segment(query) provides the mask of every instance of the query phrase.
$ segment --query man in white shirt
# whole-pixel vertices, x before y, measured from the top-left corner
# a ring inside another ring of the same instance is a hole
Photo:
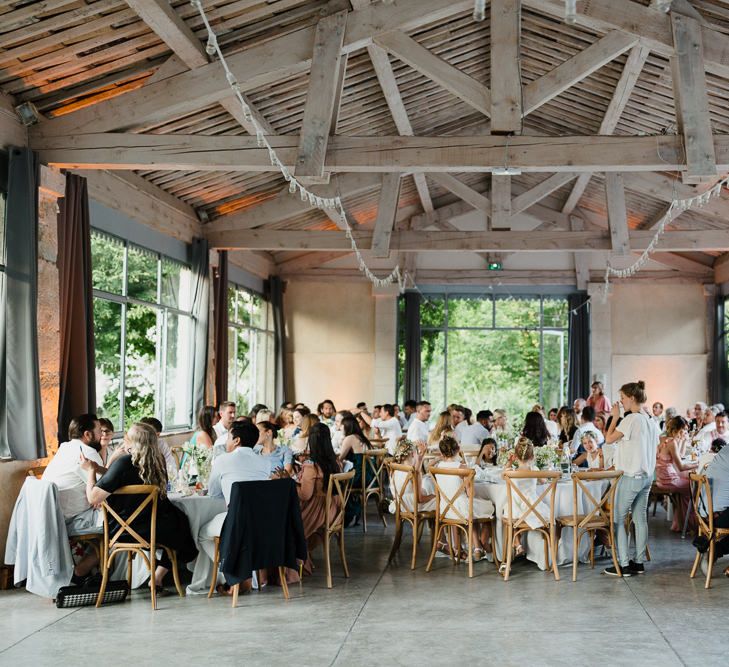
[[[411,424],[415,414],[417,407],[417,403],[413,400],[407,400],[403,406],[403,410],[404,422],[402,426],[405,431]]]
[[[390,455],[394,454],[398,439],[402,436],[402,429],[400,424],[394,415],[394,407],[390,404],[381,405],[380,418],[371,418],[364,412],[360,413],[363,419],[373,428],[377,428],[382,438],[387,439],[386,449]]]
[[[42,479],[53,483],[57,486],[59,503],[68,527],[88,527],[99,525],[100,516],[89,503],[86,494],[87,473],[80,467],[80,454],[95,464],[97,475],[101,475],[106,471],[98,451],[101,435],[101,426],[95,414],[84,414],[72,420],[69,426],[69,441],[62,443],[44,472]]]
[[[490,437],[489,425],[493,414],[487,410],[482,410],[477,413],[475,423],[464,428],[461,437],[460,443],[462,448],[471,447],[480,447],[484,439]]]
[[[586,405],[586,400],[581,398],[577,398],[573,403],[573,408],[575,412],[576,417],[579,421],[583,410]]]
[[[451,425],[455,438],[460,444],[463,431],[469,424],[465,417],[466,412],[464,407],[456,404],[451,404],[448,408],[448,412],[450,413]]]
[[[407,432],[407,439],[413,442],[421,442],[427,445],[429,433],[428,421],[431,415],[431,404],[427,401],[421,401],[416,404],[416,410]]]
[[[214,426],[214,430],[217,436],[216,443],[223,436],[225,436],[224,443],[227,439],[227,434],[236,417],[236,403],[229,401],[220,402],[218,409],[219,415],[219,422]]]

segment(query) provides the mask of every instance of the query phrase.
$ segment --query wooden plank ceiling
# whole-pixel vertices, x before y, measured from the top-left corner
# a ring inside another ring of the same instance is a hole
[[[132,8],[134,4],[118,0],[46,0],[38,2],[0,0],[0,89],[19,103],[31,101],[47,119],[57,118],[129,93],[153,81],[185,70],[168,45]],[[204,5],[226,54],[234,54],[316,25],[321,17],[343,10],[378,11],[380,0],[205,0]],[[287,186],[275,173],[146,170],[137,173],[215,222],[271,201]],[[523,135],[597,135],[631,53],[628,49],[524,117]],[[453,93],[393,55],[387,55],[414,136],[488,134],[488,117]],[[523,89],[605,37],[606,31],[584,25],[568,25],[551,11],[539,9],[544,3],[525,1],[521,9],[520,62]],[[482,86],[490,86],[490,20],[475,22],[467,2],[457,13],[446,13],[435,22],[404,31],[417,43]],[[399,131],[366,47],[354,49],[344,60],[345,71],[335,134],[350,136],[397,136]],[[624,136],[678,134],[670,57],[651,50],[627,99],[618,100],[622,108],[612,134]],[[299,135],[309,86],[308,70],[245,93],[272,134]],[[129,128],[133,132],[156,134],[245,135],[247,130],[217,102],[162,122]],[[464,207],[460,197],[426,174],[426,200],[409,174],[402,179],[395,229],[407,229],[431,199],[436,210],[449,205]],[[670,197],[652,192],[650,179],[669,177],[685,188],[675,174],[652,174],[635,189],[628,174],[624,180],[629,229],[647,229],[664,210]],[[607,209],[603,174],[594,174],[573,209],[591,230],[606,224]],[[711,130],[715,134],[729,134],[729,79],[711,70],[706,75]],[[357,226],[371,231],[376,220],[380,186],[375,179],[371,188],[344,199],[348,214]],[[690,3],[706,25],[729,42],[729,3],[724,0],[695,0]],[[306,210],[265,226],[272,230],[334,230],[337,225],[319,210]],[[673,225],[677,230],[721,229],[721,206],[718,213],[699,210],[683,214]],[[173,0],[170,7],[204,47],[205,32],[195,8],[186,0]],[[543,209],[561,213],[575,184],[573,180],[552,191],[538,203]],[[550,174],[524,173],[511,177],[512,197],[542,183]],[[477,192],[489,196],[490,176],[481,172],[452,175]],[[709,253],[692,253],[697,264],[712,265]],[[274,258],[281,262],[295,255],[276,251]],[[439,228],[449,229],[445,214]],[[631,3],[626,4],[649,5],[649,0]]]

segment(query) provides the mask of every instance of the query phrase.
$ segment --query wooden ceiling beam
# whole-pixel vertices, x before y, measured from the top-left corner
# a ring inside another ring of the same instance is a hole
[[[510,175],[502,175],[492,174],[491,179],[491,202],[492,206],[491,210],[490,225],[491,229],[510,229],[512,212],[511,205],[511,200],[512,184]]]
[[[672,12],[670,16],[672,27],[676,55],[671,59],[674,96],[676,107],[676,115],[679,131],[683,135],[686,149],[687,170],[681,175],[685,183],[698,183],[715,178],[717,174],[716,159],[712,137],[711,120],[701,38],[701,25],[694,19]]]
[[[400,185],[400,174],[384,174],[379,200],[377,216],[374,229],[371,248],[373,256],[377,258],[389,257],[390,243],[399,201]]]
[[[491,172],[506,163],[524,172],[643,171],[685,170],[681,137],[666,135],[630,137],[612,136],[507,137],[480,135],[441,137],[362,137],[336,136],[330,138],[325,163],[328,172]],[[73,135],[57,137],[30,137],[31,147],[40,153],[42,162],[66,168],[250,171],[276,171],[265,148],[259,148],[255,137],[228,135],[204,136],[200,135],[109,133]],[[282,163],[293,169],[298,155],[299,137],[294,135],[268,137]],[[719,170],[729,172],[729,134],[713,136]]]
[[[509,133],[520,134],[522,129],[522,94],[520,66],[521,62],[520,45],[521,15],[521,0],[490,0],[490,24],[491,46],[490,54],[491,92],[491,132],[496,133]]]
[[[296,177],[310,177],[321,178],[324,174],[324,164],[336,99],[338,92],[337,86],[340,81],[341,52],[347,19],[347,11],[342,11],[319,19],[316,29],[309,82],[301,130],[295,171]]]
[[[526,86],[524,90],[524,115],[527,115],[568,89],[635,45],[638,41],[638,37],[619,31],[613,31],[543,76]]]
[[[478,111],[488,116],[491,112],[491,94],[488,88],[465,73],[437,56],[410,37],[401,32],[395,31],[374,36],[373,42],[441,86]]]
[[[547,178],[528,190],[513,198],[511,205],[511,211],[512,215],[519,213],[529,208],[579,176],[576,172],[565,172],[555,174]]]
[[[626,204],[623,175],[619,173],[607,173],[605,180],[608,220],[612,244],[612,250],[619,255],[627,255],[630,251]]]
[[[168,119],[189,113],[230,96],[231,90],[221,64],[217,60],[196,70],[180,73],[90,108],[62,116],[37,125],[34,134],[65,135],[116,130],[163,122]],[[315,27],[308,26],[287,34],[276,37],[226,57],[232,71],[238,74],[240,89],[245,92],[265,86],[285,78],[308,71],[311,61]],[[391,30],[413,30],[420,26],[445,19],[472,6],[472,0],[396,0],[392,3],[372,5],[349,13],[343,45],[343,52],[351,53],[366,47],[374,36]]]
[[[476,232],[460,231],[447,232],[411,231],[392,231],[390,245],[391,250],[403,252],[522,252],[551,252],[558,251],[603,252],[612,250],[612,242],[609,234],[602,231],[519,231]],[[346,251],[352,249],[349,239],[339,231],[294,231],[246,230],[248,231],[207,232],[207,237],[212,248],[282,251]],[[656,252],[678,252],[729,250],[729,230],[709,230],[698,232],[669,231],[662,236],[656,248]],[[654,233],[650,231],[631,231],[629,237],[630,248],[636,251],[643,251],[653,239]],[[373,236],[372,232],[354,231],[353,236],[360,247],[371,246]]]

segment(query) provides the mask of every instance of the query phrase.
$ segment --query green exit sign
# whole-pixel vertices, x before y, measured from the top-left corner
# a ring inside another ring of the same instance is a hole
[[[498,271],[502,270],[502,263],[499,261],[492,261],[488,262],[488,270],[491,271]]]

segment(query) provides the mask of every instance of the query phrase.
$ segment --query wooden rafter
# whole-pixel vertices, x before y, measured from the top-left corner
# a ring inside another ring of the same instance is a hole
[[[374,257],[388,257],[391,237],[398,205],[400,188],[400,174],[384,174],[379,200],[377,216],[373,233],[371,249]]]
[[[490,221],[492,229],[509,229],[511,225],[510,219],[512,214],[511,203],[511,197],[512,187],[510,175],[502,175],[492,174],[491,181],[491,217]]]
[[[520,46],[521,0],[492,0],[490,4],[491,64],[491,127],[493,133],[520,133],[522,126],[522,97],[519,47]]]

